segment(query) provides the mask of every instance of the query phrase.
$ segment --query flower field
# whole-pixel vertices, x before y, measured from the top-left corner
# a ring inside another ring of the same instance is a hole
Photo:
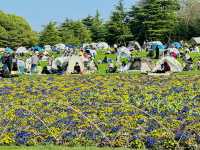
[[[148,148],[159,149],[176,149],[184,147],[188,149],[194,149],[200,147],[200,76],[196,75],[173,75],[169,77],[155,77],[136,74],[115,74],[111,75],[87,75],[81,76],[77,75],[69,76],[22,76],[17,78],[7,79],[1,79],[0,83],[0,145],[33,145],[50,144],[72,146],[83,145],[81,146],[118,147],[124,147],[138,149]]]

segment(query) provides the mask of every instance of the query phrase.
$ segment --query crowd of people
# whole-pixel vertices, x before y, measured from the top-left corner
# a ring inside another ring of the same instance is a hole
[[[77,48],[66,48],[60,51],[56,58],[50,54],[52,52],[44,51],[40,52],[36,50],[37,51],[30,51],[29,56],[24,59],[23,54],[18,54],[14,51],[4,51],[1,56],[1,61],[2,67],[0,75],[4,77],[11,77],[12,75],[23,74],[33,74],[37,73],[42,74],[63,74],[67,73],[76,74],[83,74],[84,72],[93,70],[93,72],[97,71],[99,64],[107,64],[106,72],[109,73],[124,72],[128,71],[131,67],[133,62],[140,60],[141,62],[141,58],[135,57],[132,54],[133,49],[128,48],[122,45],[118,46],[115,44],[113,47],[113,49],[105,51],[105,57],[99,62],[93,61],[97,55],[98,49],[90,45],[85,47]],[[146,48],[148,52],[148,57],[153,60],[153,59],[157,59],[157,60],[161,59],[165,57],[170,57],[174,59],[180,58],[184,61],[185,65],[182,70],[188,71],[193,69],[193,61],[189,54],[191,52],[195,52],[199,53],[199,49],[197,46],[193,47],[187,48],[183,51],[180,50],[174,47],[168,48],[161,50],[159,46],[157,46],[153,49],[149,50]],[[159,73],[163,73],[171,71],[171,66],[166,60],[160,64],[160,69],[153,72]],[[116,55],[116,60],[113,60],[107,56],[112,53]],[[200,60],[197,64],[197,69],[200,69]],[[46,63],[44,65],[40,65],[41,61]]]

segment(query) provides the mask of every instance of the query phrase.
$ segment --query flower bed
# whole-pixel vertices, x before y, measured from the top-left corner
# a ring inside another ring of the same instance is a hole
[[[21,145],[60,144],[70,146],[82,145],[87,146],[91,146],[95,145],[100,146],[141,148],[149,148],[172,149],[184,147],[191,148],[197,148],[200,143],[200,76],[185,76],[174,75],[170,77],[152,77],[139,75],[123,74],[115,74],[103,76],[98,75],[82,76],[40,76],[32,77],[26,76],[10,79],[1,79],[0,90],[0,144],[5,145]]]

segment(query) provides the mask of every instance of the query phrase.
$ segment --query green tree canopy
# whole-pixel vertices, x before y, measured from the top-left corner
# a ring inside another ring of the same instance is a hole
[[[115,8],[111,16],[109,21],[106,26],[107,26],[108,32],[107,40],[110,44],[119,43],[124,43],[131,38],[132,38],[132,35],[129,28],[128,24],[125,23],[125,20],[127,16],[127,14],[124,7],[123,2],[124,1],[120,0],[118,4]]]
[[[179,25],[176,32],[177,32],[179,39],[184,39],[189,40],[193,37],[195,37],[200,36],[200,14],[199,16],[200,10],[200,1],[198,0],[181,0],[181,8],[179,12],[178,11]]]
[[[177,26],[178,21],[177,18],[177,12],[179,8],[179,5],[178,0],[164,0],[166,1],[160,0],[144,0],[137,6],[133,6],[131,11],[130,12],[131,21],[130,25],[133,35],[135,35],[136,39],[140,41],[140,42],[146,40],[169,40],[174,32],[174,30]]]
[[[89,16],[83,19],[82,21],[83,23],[87,28],[88,29],[91,31],[91,37],[93,42],[98,42],[107,40],[106,39],[107,31],[105,25],[100,17],[100,14],[98,10],[97,9],[95,17],[91,16]]]
[[[40,44],[43,45],[53,45],[57,44],[61,42],[61,37],[60,39],[58,28],[57,30],[56,22],[49,22],[49,24],[45,26],[43,30],[40,35]]]
[[[24,18],[18,16],[7,14],[1,11],[0,12],[0,47],[9,47],[16,48],[20,46],[30,46],[36,43],[37,41],[37,37],[35,32],[33,32],[30,26],[26,21]]]
[[[66,18],[65,22],[63,22],[59,28],[61,38],[63,43],[70,44],[80,45],[81,44],[86,42],[90,42],[91,40],[91,34],[90,32],[81,21],[75,21],[67,19]]]

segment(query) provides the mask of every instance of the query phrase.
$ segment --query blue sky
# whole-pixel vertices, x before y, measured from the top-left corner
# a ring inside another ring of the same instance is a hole
[[[59,22],[58,23],[62,22],[65,18],[76,19],[80,19],[85,17],[90,14],[90,15],[94,15],[97,9],[99,10],[104,20],[108,19],[115,4],[117,4],[118,0],[0,0],[0,10],[2,10],[8,13],[10,13],[18,15],[24,17],[31,25],[34,30],[39,31],[42,29],[42,25],[43,25],[47,24],[50,20]],[[131,5],[133,5],[135,0],[124,0],[124,1],[126,8],[130,8]]]

